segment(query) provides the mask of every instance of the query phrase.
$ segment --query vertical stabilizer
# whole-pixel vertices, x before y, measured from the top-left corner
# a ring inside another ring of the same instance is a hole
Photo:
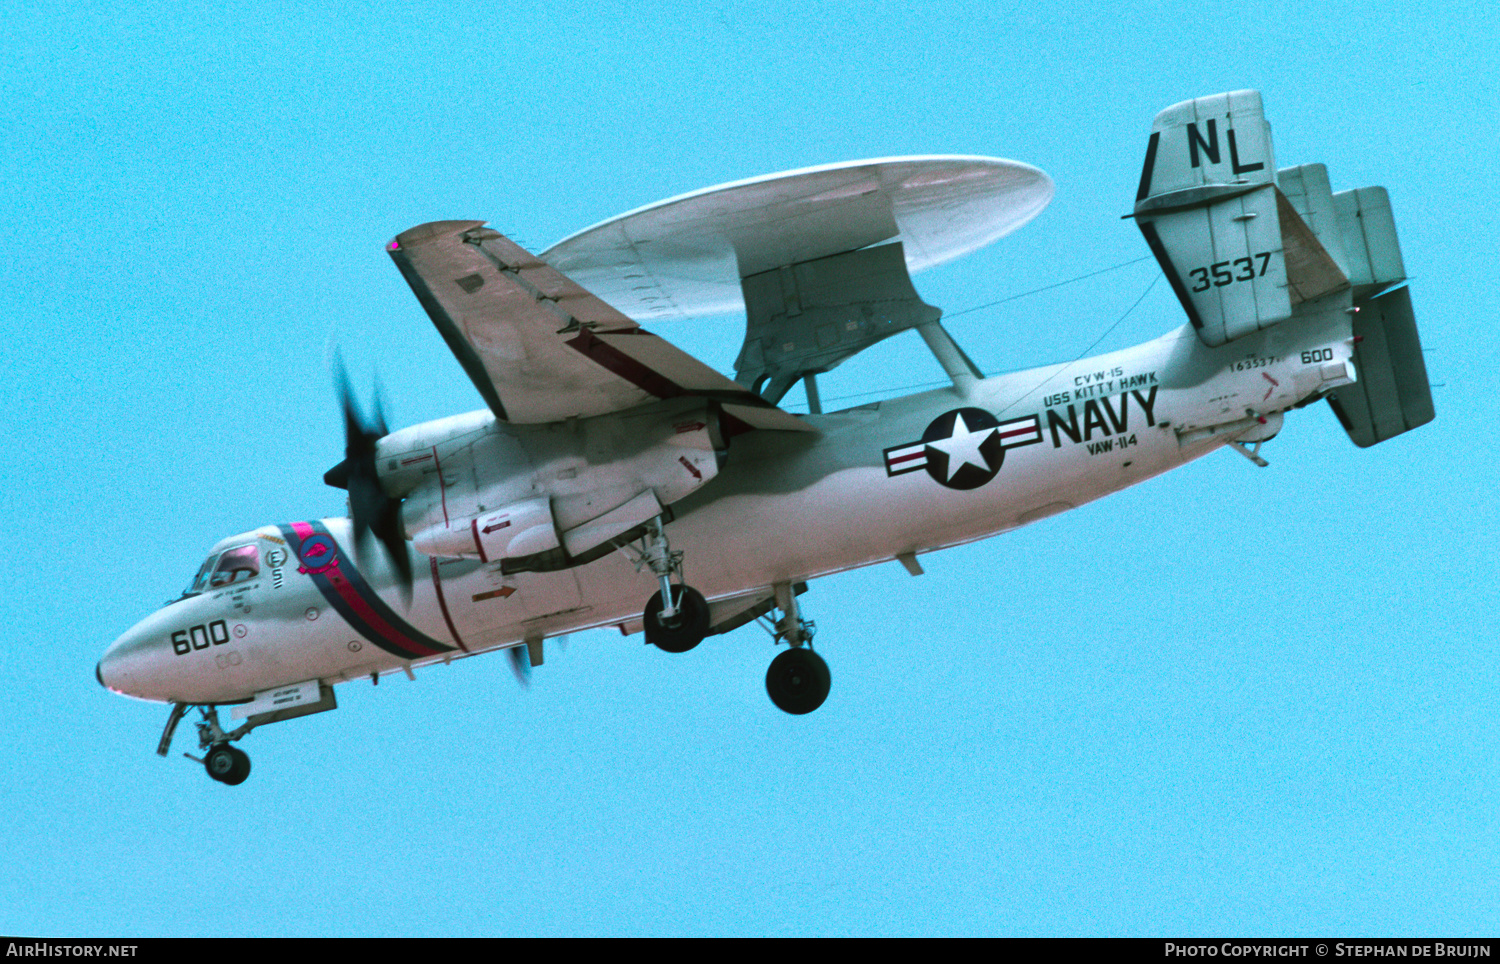
[[[1354,363],[1359,376],[1357,383],[1340,388],[1328,401],[1353,442],[1362,448],[1374,445],[1434,420],[1435,412],[1408,287],[1403,286],[1357,304],[1353,330],[1356,341]]]
[[[1181,102],[1159,113],[1154,122],[1133,215],[1202,341],[1211,348],[1278,323],[1291,316],[1292,305],[1287,282],[1270,126],[1264,120],[1260,94],[1249,89]]]
[[[1302,362],[1313,376],[1306,386],[1306,398],[1326,397],[1352,441],[1364,448],[1432,421],[1434,408],[1389,197],[1381,186],[1333,193],[1325,165],[1309,164],[1277,170],[1259,92],[1243,90],[1181,102],[1157,114],[1148,145],[1133,215],[1202,342],[1212,349],[1279,324],[1326,325],[1328,318],[1351,318],[1353,382],[1348,384],[1342,357],[1330,346],[1302,352]]]
[[[1385,189],[1377,186],[1341,192],[1332,196],[1348,259],[1348,274],[1357,301],[1405,279],[1406,275],[1389,198]]]

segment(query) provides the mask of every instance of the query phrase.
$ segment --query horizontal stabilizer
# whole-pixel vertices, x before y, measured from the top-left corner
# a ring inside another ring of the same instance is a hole
[[[1435,412],[1408,287],[1404,286],[1356,304],[1353,329],[1356,342],[1353,359],[1358,375],[1357,383],[1343,387],[1329,397],[1330,404],[1354,444],[1367,448],[1434,420]]]

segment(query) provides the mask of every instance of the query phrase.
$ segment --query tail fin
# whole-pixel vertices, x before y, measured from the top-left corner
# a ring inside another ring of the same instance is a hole
[[[1215,347],[1297,317],[1301,304],[1336,295],[1353,312],[1354,360],[1358,383],[1340,389],[1329,401],[1353,442],[1365,448],[1433,420],[1434,409],[1409,294],[1404,287],[1405,271],[1388,196],[1380,186],[1333,194],[1324,165],[1312,164],[1276,171],[1270,131],[1258,91],[1244,90],[1185,101],[1163,110],[1154,121],[1133,215],[1204,345]],[[1315,310],[1326,313],[1331,303],[1322,301]]]
[[[1278,176],[1284,191],[1305,172],[1312,172],[1308,183],[1320,182],[1320,186],[1307,193],[1324,196],[1318,205],[1333,216],[1317,214],[1311,219],[1332,228],[1319,233],[1352,285],[1354,361],[1359,380],[1329,397],[1330,405],[1355,445],[1369,447],[1434,420],[1435,412],[1409,290],[1403,283],[1406,275],[1389,198],[1384,187],[1370,187],[1330,194],[1322,164],[1284,171]]]
[[[1179,103],[1159,113],[1155,118],[1133,215],[1202,341],[1211,348],[1278,323],[1291,316],[1270,130],[1263,117],[1260,94],[1255,91],[1237,91]]]
[[[1403,285],[1406,275],[1389,198],[1384,187],[1369,187],[1332,194],[1324,165],[1314,164],[1280,170],[1277,181],[1287,203],[1350,286],[1353,313],[1354,363],[1359,380],[1329,396],[1330,406],[1355,445],[1367,448],[1433,420],[1435,413],[1409,290]],[[1296,238],[1283,221],[1289,279],[1298,277],[1294,265]]]
[[[1357,303],[1353,330],[1355,336],[1354,363],[1360,379],[1329,396],[1330,405],[1354,444],[1366,448],[1434,420],[1435,412],[1408,288],[1403,286]]]

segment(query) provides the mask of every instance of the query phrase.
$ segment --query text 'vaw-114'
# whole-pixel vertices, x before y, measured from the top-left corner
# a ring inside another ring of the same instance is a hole
[[[334,684],[504,648],[520,666],[540,664],[546,638],[611,625],[674,654],[758,619],[787,648],[772,661],[765,682],[774,705],[794,715],[818,708],[831,685],[797,601],[811,578],[895,559],[919,574],[918,554],[1004,532],[1094,500],[1229,445],[1254,462],[1289,410],[1326,398],[1356,445],[1371,446],[1433,419],[1432,403],[1390,205],[1382,187],[1332,193],[1322,164],[1277,169],[1258,92],[1240,91],[1179,103],[1156,116],[1132,214],[1190,323],[1146,344],[1081,361],[984,378],[913,289],[909,272],[955,258],[1022,226],[1051,200],[1052,182],[1032,166],[984,157],[911,157],[838,164],[743,181],[671,199],[601,223],[533,256],[479,221],[428,222],[397,235],[388,252],[485,402],[485,409],[395,431],[360,414],[343,382],[347,455],[324,479],[348,491],[350,517],[267,525],[218,542],[182,597],[142,621],[107,649],[96,674],[110,690],[173,705],[160,754],[187,710],[196,707],[202,761],[213,778],[234,785],[249,775],[249,758],[233,744],[257,726],[335,708]],[[876,342],[910,328],[919,333],[952,381],[939,390],[823,413],[815,377]],[[636,323],[744,310],[748,327],[731,381]],[[799,382],[812,411],[794,416],[776,405]],[[223,730],[220,706],[244,722]]]

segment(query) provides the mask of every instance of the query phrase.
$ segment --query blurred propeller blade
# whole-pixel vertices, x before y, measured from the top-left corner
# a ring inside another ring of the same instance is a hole
[[[508,648],[506,652],[513,672],[522,688],[529,688],[531,667],[526,645],[519,645]]]
[[[404,598],[409,604],[412,594],[412,565],[401,517],[402,500],[390,497],[381,486],[376,460],[376,451],[379,440],[389,434],[379,393],[375,395],[374,418],[366,421],[355,397],[341,355],[335,354],[335,377],[344,419],[346,439],[344,460],[324,474],[324,481],[331,486],[346,489],[349,495],[349,508],[353,528],[356,554],[362,554],[371,532],[383,546],[397,574]]]

